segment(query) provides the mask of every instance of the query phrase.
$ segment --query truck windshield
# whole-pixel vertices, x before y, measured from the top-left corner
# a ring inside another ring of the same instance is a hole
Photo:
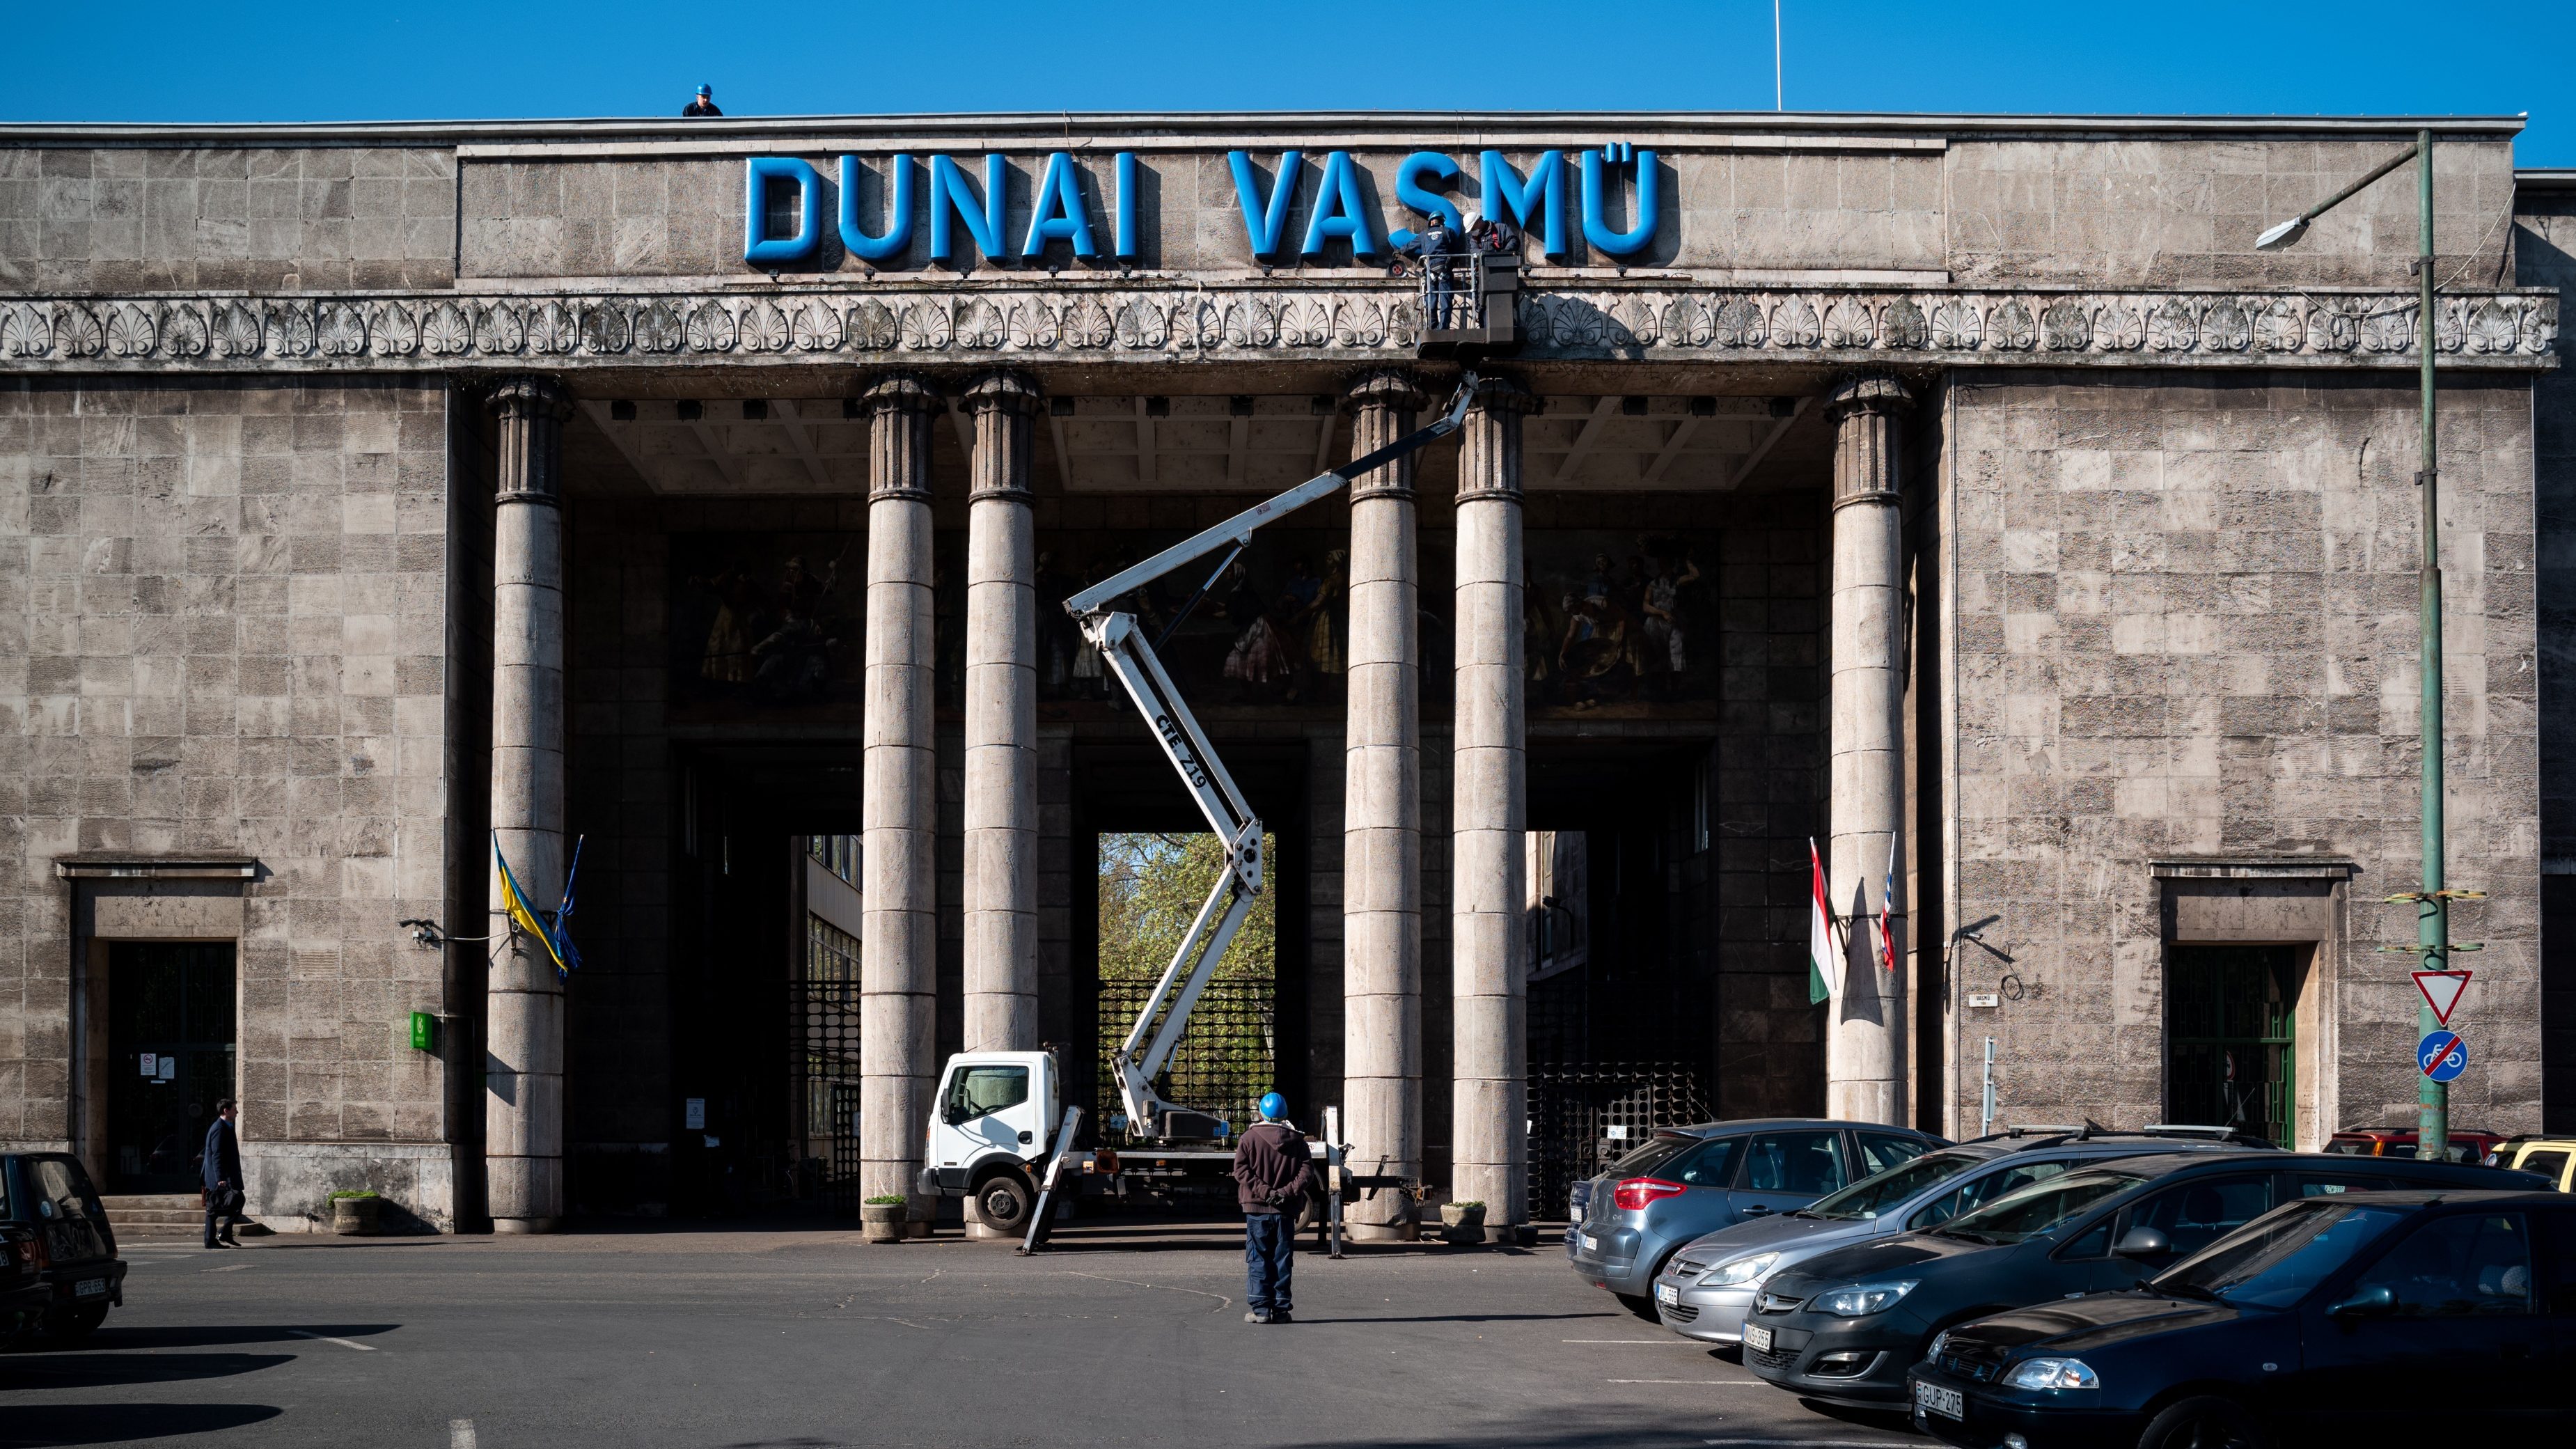
[[[1989,1159],[1972,1153],[1952,1151],[1933,1152],[1888,1169],[1829,1196],[1800,1211],[1802,1216],[1839,1220],[1875,1219],[1880,1213]]]
[[[2288,1308],[2370,1242],[2405,1218],[2407,1209],[2318,1198],[2296,1202],[2230,1233],[2150,1281],[2148,1289],[2184,1297],[2219,1299],[2233,1304],[2271,1308]]]
[[[2103,1169],[2068,1174],[2033,1184],[1930,1231],[1983,1243],[2017,1244],[2056,1227],[2091,1206],[2148,1179],[2137,1173]]]

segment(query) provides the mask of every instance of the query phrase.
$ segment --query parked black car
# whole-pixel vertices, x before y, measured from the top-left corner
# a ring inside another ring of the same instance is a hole
[[[37,1277],[43,1296],[39,1317],[42,1331],[60,1340],[85,1337],[103,1322],[112,1306],[120,1306],[127,1265],[118,1258],[115,1236],[95,1189],[77,1158],[61,1153],[0,1153],[0,1223],[23,1228],[33,1236]]]
[[[2542,1186],[2538,1178],[2477,1166],[2274,1152],[2157,1154],[2125,1159],[2037,1183],[1930,1230],[1836,1250],[1771,1278],[1746,1322],[1743,1360],[1759,1377],[1809,1398],[1864,1407],[1895,1407],[1907,1398],[1906,1374],[1940,1329],[2023,1306],[2088,1293],[2128,1289],[2285,1202],[2391,1188],[2521,1189]]]
[[[2521,1430],[2503,1443],[2541,1443],[2532,1430],[2576,1428],[2576,1409],[2562,1389],[2576,1346],[2576,1205],[2557,1192],[2360,1192],[2289,1202],[2132,1291],[2095,1294],[1974,1321],[1944,1332],[1908,1379],[1916,1426],[1966,1449],[2111,1445],[2158,1449],[2258,1442],[2285,1431],[2328,1444],[2424,1443],[2428,1438]]]

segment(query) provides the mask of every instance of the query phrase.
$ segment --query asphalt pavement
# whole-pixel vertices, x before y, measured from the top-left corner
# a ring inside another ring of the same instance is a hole
[[[1055,1445],[1394,1446],[1466,1444],[1512,1449],[1921,1446],[1895,1423],[1822,1414],[1761,1383],[1740,1365],[1635,1319],[1565,1269],[1558,1247],[1367,1249],[1339,1262],[1300,1250],[1293,1325],[1245,1325],[1239,1228],[1076,1229],[1042,1258],[1018,1259],[1005,1244],[942,1239],[874,1248],[841,1231],[599,1233],[535,1239],[274,1239],[234,1252],[136,1245],[125,1303],[83,1350],[0,1354],[0,1445],[160,1444],[271,1449],[565,1449],[569,1446],[939,1446]]]

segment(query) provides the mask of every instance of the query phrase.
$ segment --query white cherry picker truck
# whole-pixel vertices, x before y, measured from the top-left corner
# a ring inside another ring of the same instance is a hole
[[[1076,1196],[1163,1192],[1231,1177],[1234,1126],[1214,1114],[1173,1105],[1156,1088],[1208,979],[1263,888],[1262,824],[1221,762],[1155,650],[1226,575],[1258,529],[1460,429],[1477,379],[1468,371],[1446,411],[1428,425],[1278,495],[1071,596],[1064,605],[1127,693],[1227,852],[1227,865],[1110,1062],[1125,1112],[1125,1145],[1077,1148],[1083,1109],[1064,1105],[1060,1069],[1051,1051],[985,1051],[954,1054],[945,1063],[926,1127],[926,1156],[916,1187],[924,1196],[964,1196],[987,1229],[1024,1232],[1022,1254],[1042,1248],[1058,1201]],[[1421,1185],[1398,1177],[1353,1175],[1344,1167],[1337,1109],[1326,1108],[1322,1140],[1309,1142],[1320,1169],[1318,1189],[1298,1218],[1341,1252],[1342,1199],[1351,1192],[1419,1191]],[[1128,594],[1223,549],[1224,556],[1158,638],[1149,642],[1136,614],[1113,607]]]

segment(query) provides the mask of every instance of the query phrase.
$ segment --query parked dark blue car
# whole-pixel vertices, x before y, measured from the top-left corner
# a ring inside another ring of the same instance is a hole
[[[2106,1446],[2170,1449],[2263,1444],[2287,1438],[2339,1445],[2562,1442],[2576,1422],[2564,1385],[2576,1359],[2576,1204],[2560,1193],[2457,1191],[2360,1192],[2288,1202],[2135,1289],[2044,1303],[1948,1329],[1907,1378],[1916,1427],[1962,1448]]]

